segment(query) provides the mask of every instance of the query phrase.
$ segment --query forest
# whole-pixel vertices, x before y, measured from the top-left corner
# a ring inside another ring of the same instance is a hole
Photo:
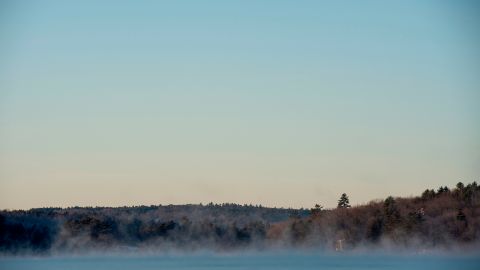
[[[258,205],[219,204],[131,206],[113,207],[38,208],[27,210],[0,210],[0,254],[21,255],[35,254],[39,255],[98,252],[177,251],[185,252],[207,250],[224,252],[242,250],[314,249],[329,251],[370,250],[411,250],[422,252],[433,250],[473,250],[480,246],[480,186],[475,182],[465,185],[460,182],[454,187],[443,187],[425,190],[420,196],[404,198],[391,196],[381,200],[375,200],[363,205],[351,206],[347,194],[341,194],[336,208],[325,209],[317,203],[312,209],[269,208]]]

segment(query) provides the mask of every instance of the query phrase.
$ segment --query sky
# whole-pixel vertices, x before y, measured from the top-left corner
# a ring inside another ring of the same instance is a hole
[[[473,1],[107,1],[0,1],[0,209],[23,209],[52,206],[109,206],[222,202],[261,204],[265,206],[310,208],[316,203],[333,208],[342,193],[347,193],[353,206],[389,196],[418,196],[424,189],[480,180],[480,3]]]

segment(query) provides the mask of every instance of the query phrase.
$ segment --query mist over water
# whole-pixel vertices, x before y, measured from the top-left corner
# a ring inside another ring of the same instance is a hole
[[[410,269],[480,269],[480,218],[480,187],[475,182],[465,185],[459,182],[455,188],[440,187],[438,191],[425,190],[421,196],[406,198],[389,197],[382,201],[373,201],[366,205],[350,206],[347,195],[343,194],[336,209],[324,209],[318,205],[311,209],[294,209],[268,208],[260,206],[228,204],[148,206],[111,208],[106,207],[88,208],[41,208],[28,210],[0,211],[0,270],[35,269],[104,269],[140,269],[215,269],[222,270],[237,269],[333,269]]]
[[[41,208],[28,210],[0,211],[0,256],[81,256],[126,254],[132,256],[145,256],[171,254],[196,254],[204,252],[227,254],[266,252],[274,254],[283,254],[288,251],[327,254],[338,252],[342,254],[400,254],[407,255],[460,254],[476,252],[480,245],[480,187],[474,182],[466,185],[459,182],[455,188],[440,187],[438,191],[426,190],[419,197],[401,198],[388,197],[383,201],[373,201],[368,204],[350,207],[347,194],[343,194],[336,209],[324,209],[318,205],[311,209],[295,209],[267,208],[262,206],[227,204],[147,206],[110,208],[106,207],[88,208]]]

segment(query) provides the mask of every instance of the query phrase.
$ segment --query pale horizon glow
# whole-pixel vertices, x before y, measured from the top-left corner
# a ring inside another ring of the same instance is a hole
[[[341,193],[347,193],[353,206],[389,196],[413,196],[428,188],[480,180],[480,5],[473,1],[293,1],[206,1],[75,1],[1,1],[0,9],[0,209],[25,209],[39,207],[153,205],[222,202],[282,207],[311,208],[315,203],[334,208]]]

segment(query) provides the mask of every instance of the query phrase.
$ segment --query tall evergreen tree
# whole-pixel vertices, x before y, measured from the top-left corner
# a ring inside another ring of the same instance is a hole
[[[338,208],[347,208],[351,207],[349,203],[349,199],[346,193],[343,193],[338,201],[337,209]]]
[[[388,196],[384,202],[384,208],[385,224],[385,228],[388,232],[389,231],[393,230],[398,223],[400,223],[400,219],[401,219],[399,211],[395,200],[392,196]]]

